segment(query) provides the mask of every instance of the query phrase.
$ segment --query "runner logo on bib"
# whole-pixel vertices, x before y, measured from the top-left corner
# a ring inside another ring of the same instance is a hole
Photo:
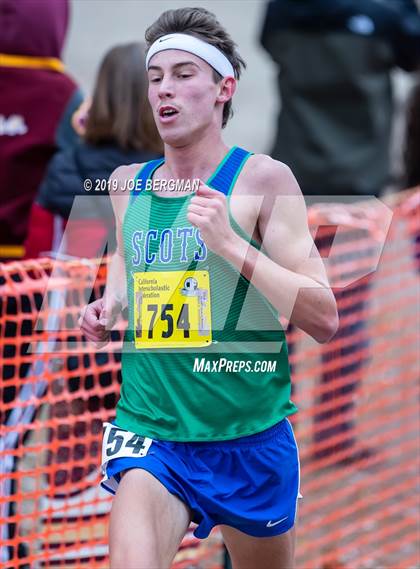
[[[139,272],[134,274],[134,313],[135,347],[139,349],[146,348],[195,348],[210,345],[212,340],[211,324],[210,284],[208,271],[165,271],[163,272]]]

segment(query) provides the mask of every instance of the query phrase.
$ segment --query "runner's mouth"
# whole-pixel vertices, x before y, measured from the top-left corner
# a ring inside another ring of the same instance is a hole
[[[161,106],[159,110],[159,116],[162,118],[168,118],[176,115],[180,112],[174,107],[170,106]]]

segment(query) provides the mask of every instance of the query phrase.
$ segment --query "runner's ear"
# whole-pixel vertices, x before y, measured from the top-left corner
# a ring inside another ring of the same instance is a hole
[[[225,77],[218,83],[219,89],[219,93],[216,98],[217,102],[222,103],[227,103],[233,96],[236,90],[237,83],[235,78],[231,77]]]

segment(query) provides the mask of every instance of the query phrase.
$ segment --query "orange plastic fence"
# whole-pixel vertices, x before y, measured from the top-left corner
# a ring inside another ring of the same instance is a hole
[[[336,294],[341,318],[339,334],[328,344],[320,345],[298,330],[288,330],[295,399],[301,411],[292,418],[301,454],[302,474],[298,529],[297,564],[298,569],[359,569],[378,567],[413,569],[419,564],[418,527],[419,419],[418,415],[420,223],[418,208],[408,212],[404,200],[396,209],[383,249],[374,224],[365,230],[348,227],[339,234],[323,213],[316,210],[309,216],[321,255],[328,260],[328,272]],[[107,567],[107,522],[111,498],[98,487],[102,423],[112,418],[118,395],[120,375],[118,331],[114,336],[113,349],[95,352],[85,344],[77,326],[78,310],[92,297],[101,295],[107,266],[89,261],[54,261],[46,259],[0,265],[1,430],[0,447],[0,568],[12,568]],[[222,545],[217,530],[207,541],[199,542],[188,532],[173,566],[216,569],[222,565]],[[362,277],[371,267],[374,256],[380,259],[375,271]],[[350,278],[358,279],[343,289],[338,286]],[[42,304],[47,291],[48,303]]]

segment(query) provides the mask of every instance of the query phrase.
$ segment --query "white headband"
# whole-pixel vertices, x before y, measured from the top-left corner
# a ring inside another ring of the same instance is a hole
[[[208,43],[188,34],[183,34],[177,33],[163,36],[154,42],[148,51],[146,58],[146,69],[148,71],[150,59],[156,54],[164,50],[175,49],[185,51],[193,54],[199,57],[205,61],[219,73],[223,77],[235,77],[233,66],[227,58],[219,49]]]

